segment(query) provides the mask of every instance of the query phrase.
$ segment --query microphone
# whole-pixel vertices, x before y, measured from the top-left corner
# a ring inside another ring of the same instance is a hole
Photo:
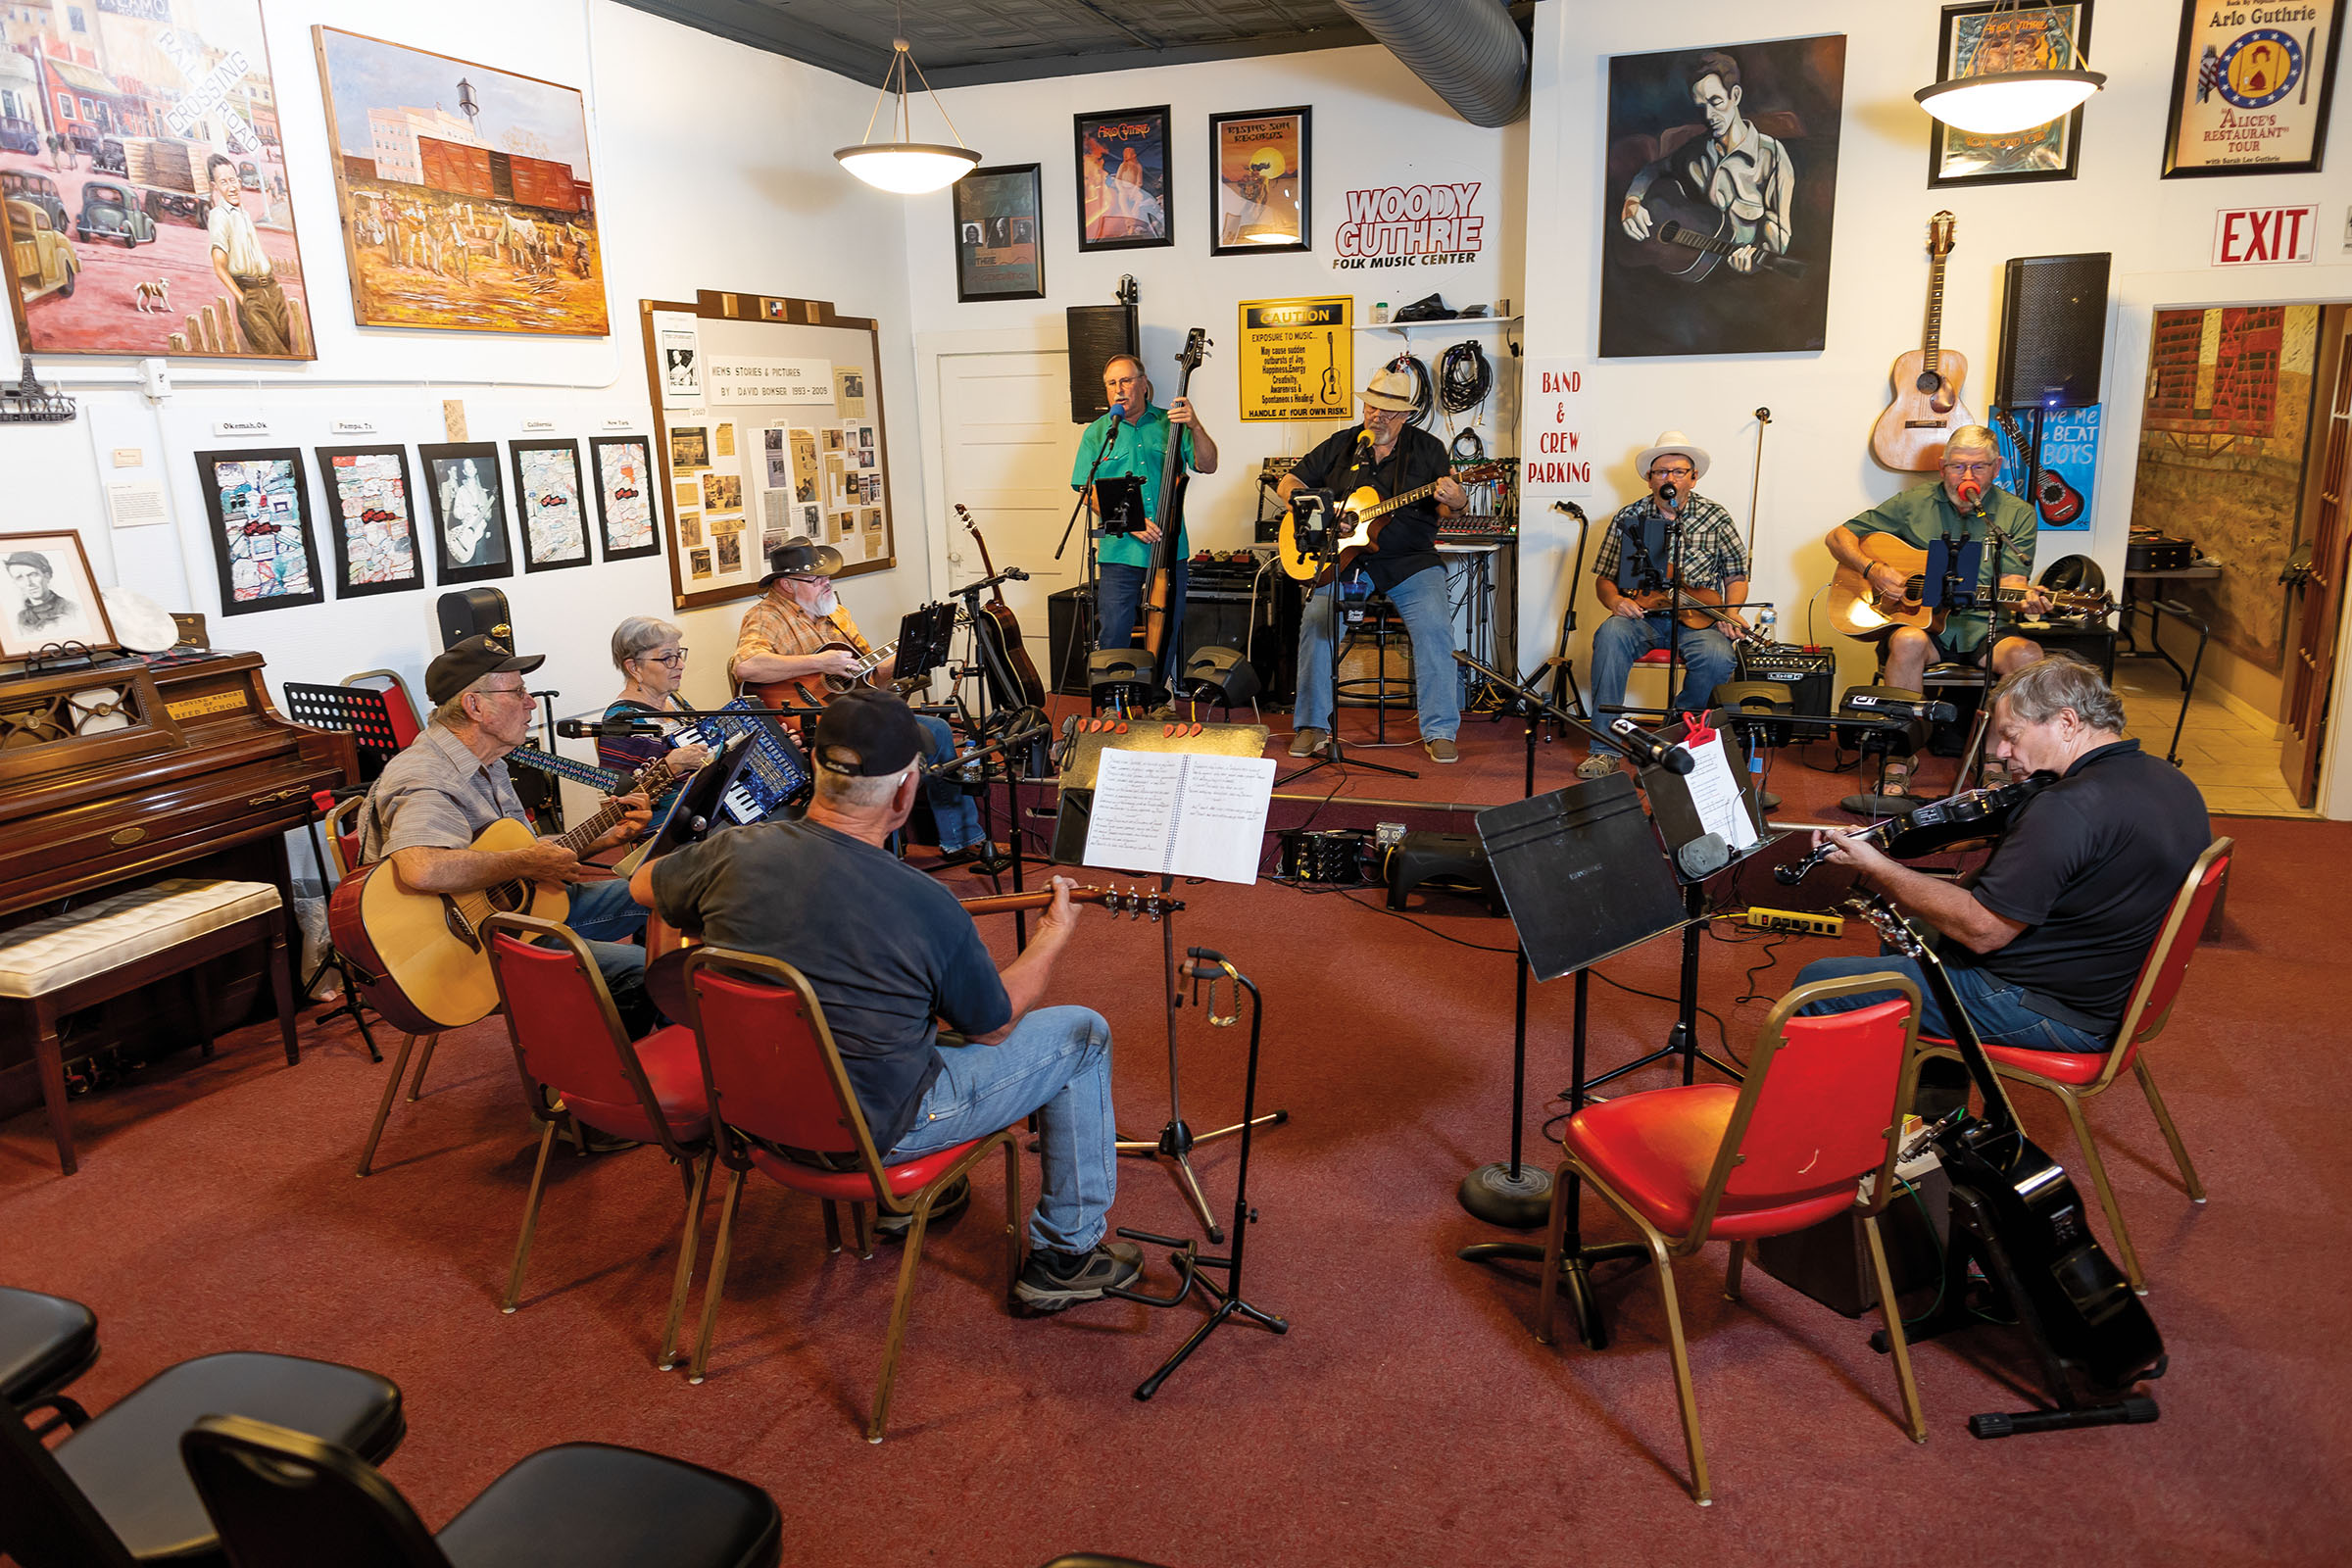
[[[1681,493],[1676,483],[1670,480],[1663,484],[1656,493],[1656,498],[1661,507],[1672,508],[1678,503]]]
[[[1983,487],[1976,481],[1972,479],[1963,483],[1960,490],[1959,497],[1962,508],[1972,515],[1981,514],[1984,509],[1982,505]]]
[[[1609,730],[1641,762],[1663,767],[1669,772],[1685,776],[1692,771],[1695,762],[1689,752],[1637,725],[1629,718],[1621,716],[1610,722]]]
[[[1860,692],[1849,693],[1844,700],[1844,707],[1862,711],[1891,714],[1934,722],[1956,722],[1958,709],[1949,702],[1894,698]]]
[[[556,727],[560,737],[570,739],[662,735],[665,731],[661,721],[650,715],[589,720],[573,718],[559,720]]]

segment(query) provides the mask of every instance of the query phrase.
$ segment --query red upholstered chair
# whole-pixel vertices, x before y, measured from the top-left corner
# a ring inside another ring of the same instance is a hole
[[[1551,1211],[1537,1336],[1548,1343],[1562,1254],[1570,1177],[1581,1178],[1640,1230],[1657,1268],[1694,1498],[1706,1506],[1712,1495],[1671,1264],[1713,1239],[1732,1242],[1725,1295],[1736,1300],[1746,1243],[1802,1230],[1842,1213],[1858,1214],[1866,1233],[1909,1436],[1923,1444],[1927,1435],[1876,1217],[1891,1196],[1904,1117],[1917,1074],[1917,990],[1906,977],[1885,973],[1806,984],[1782,999],[1764,1020],[1743,1085],[1698,1084],[1639,1093],[1583,1108],[1568,1122]],[[1795,1016],[1807,1004],[1839,995],[1897,990],[1901,998],[1847,1012]]]
[[[2065,1054],[1987,1045],[1986,1054],[2000,1077],[2048,1091],[2063,1104],[2134,1290],[2146,1295],[2146,1283],[2125,1221],[2082,1109],[2082,1102],[2106,1092],[2129,1065],[2136,1078],[2181,1174],[2188,1198],[2201,1205],[2207,1196],[2140,1049],[2163,1030],[2194,952],[2226,881],[2234,840],[2224,838],[2210,845],[2187,874],[2144,961],[2109,1051],[2096,1054]],[[1931,1054],[1953,1055],[1951,1042],[1928,1038],[1922,1042]]]
[[[515,1311],[536,1223],[553,1138],[563,1115],[612,1136],[660,1146],[679,1167],[687,1189],[677,1264],[658,1368],[673,1366],[712,1152],[708,1102],[692,1030],[671,1024],[633,1044],[627,1037],[598,967],[582,939],[564,925],[502,910],[484,921],[483,930],[502,1006],[525,1084],[542,1086],[548,1098],[530,1108],[545,1122],[503,1310]]]
[[[839,1250],[838,1202],[851,1203],[861,1258],[872,1254],[860,1202],[871,1201],[882,1211],[911,1216],[867,1440],[881,1443],[930,1212],[945,1188],[1001,1146],[1005,1161],[1006,1300],[1021,1267],[1020,1174],[1012,1127],[898,1164],[883,1163],[818,1002],[807,979],[793,966],[769,956],[707,947],[695,950],[685,969],[695,1035],[700,1045],[717,1155],[730,1171],[690,1382],[703,1380],[729,1257],[731,1232],[745,1176],[753,1169],[822,1202],[829,1250]]]
[[[386,710],[393,726],[396,749],[405,749],[423,729],[422,719],[403,677],[395,670],[384,668],[365,671],[346,676],[341,685],[383,690]]]

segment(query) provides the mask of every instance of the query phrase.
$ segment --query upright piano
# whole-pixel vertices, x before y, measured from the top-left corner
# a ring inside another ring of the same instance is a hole
[[[204,653],[124,660],[0,682],[0,931],[110,892],[174,875],[216,875],[274,883],[285,902],[290,953],[300,954],[285,835],[305,826],[315,792],[358,779],[357,758],[350,735],[303,726],[280,716],[268,695],[259,654]],[[0,1117],[41,1103],[27,1040],[0,1040]]]

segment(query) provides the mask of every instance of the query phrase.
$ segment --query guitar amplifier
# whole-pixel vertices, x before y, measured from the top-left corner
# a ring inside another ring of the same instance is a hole
[[[1777,643],[1760,646],[1742,643],[1735,648],[1740,679],[1746,681],[1772,681],[1787,685],[1792,693],[1794,713],[1801,716],[1830,717],[1838,663],[1834,651]]]

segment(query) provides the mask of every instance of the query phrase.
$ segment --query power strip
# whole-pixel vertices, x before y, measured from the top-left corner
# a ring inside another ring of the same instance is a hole
[[[1838,938],[1841,936],[1844,921],[1838,916],[1759,907],[1749,907],[1745,914],[1745,924],[1750,928],[1768,931]]]

